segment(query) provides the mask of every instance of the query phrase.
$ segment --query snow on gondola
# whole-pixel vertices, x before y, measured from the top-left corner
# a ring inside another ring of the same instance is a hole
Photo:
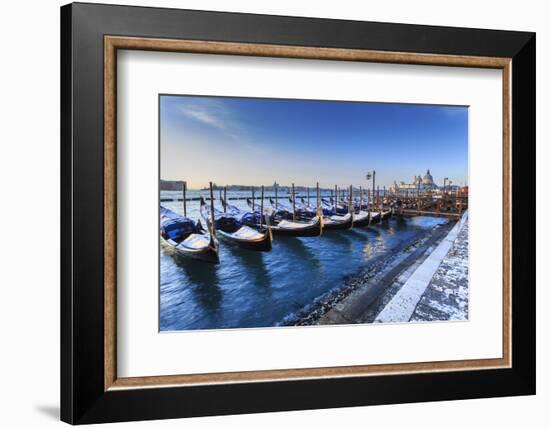
[[[267,228],[261,231],[246,225],[243,219],[237,215],[222,212],[208,205],[201,196],[200,205],[201,215],[205,221],[212,223],[213,221],[217,234],[226,241],[244,249],[256,251],[270,251],[272,248],[272,241],[271,234]]]
[[[199,221],[195,222],[187,217],[182,216],[167,208],[160,206],[160,234],[161,244],[173,255],[213,263],[219,263],[217,240],[211,230],[207,233],[202,227]]]

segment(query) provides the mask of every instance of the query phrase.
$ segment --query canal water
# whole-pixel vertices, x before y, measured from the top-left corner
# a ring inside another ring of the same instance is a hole
[[[274,237],[272,252],[263,253],[241,250],[221,240],[219,249],[220,265],[214,265],[193,261],[182,261],[173,257],[160,248],[160,331],[263,327],[278,326],[286,318],[310,304],[318,297],[341,285],[345,277],[367,267],[374,258],[388,254],[421,237],[438,224],[444,223],[446,219],[426,217],[413,217],[402,222],[392,219],[387,223],[346,231],[325,231],[321,237],[301,238]],[[246,210],[246,200],[230,200],[234,197],[249,196],[243,192],[228,192],[229,203]],[[193,219],[199,219],[199,201],[189,201],[187,205],[187,216]],[[183,203],[179,201],[162,201],[163,206],[183,214]],[[181,192],[163,192],[161,198],[181,197]],[[208,195],[207,191],[193,191],[188,193],[188,198]],[[221,207],[216,200],[216,207]]]

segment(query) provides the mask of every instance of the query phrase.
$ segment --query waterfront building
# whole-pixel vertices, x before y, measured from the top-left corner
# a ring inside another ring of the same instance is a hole
[[[407,183],[402,180],[399,184],[395,180],[388,190],[393,193],[401,193],[399,194],[408,193],[419,192],[423,193],[429,191],[437,191],[439,187],[435,183],[433,177],[428,169],[423,177],[420,175],[414,177],[412,183]]]

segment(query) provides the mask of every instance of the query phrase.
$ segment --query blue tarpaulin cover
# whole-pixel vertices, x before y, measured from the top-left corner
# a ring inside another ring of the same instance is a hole
[[[160,208],[160,229],[162,236],[166,239],[170,239],[176,241],[181,241],[191,234],[199,232],[198,227],[191,219],[180,215],[162,206]]]

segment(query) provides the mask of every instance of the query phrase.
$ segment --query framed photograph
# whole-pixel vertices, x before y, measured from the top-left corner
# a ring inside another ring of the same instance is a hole
[[[535,35],[531,33],[75,3],[61,8],[61,153],[62,159],[61,420],[75,424],[535,394]]]

